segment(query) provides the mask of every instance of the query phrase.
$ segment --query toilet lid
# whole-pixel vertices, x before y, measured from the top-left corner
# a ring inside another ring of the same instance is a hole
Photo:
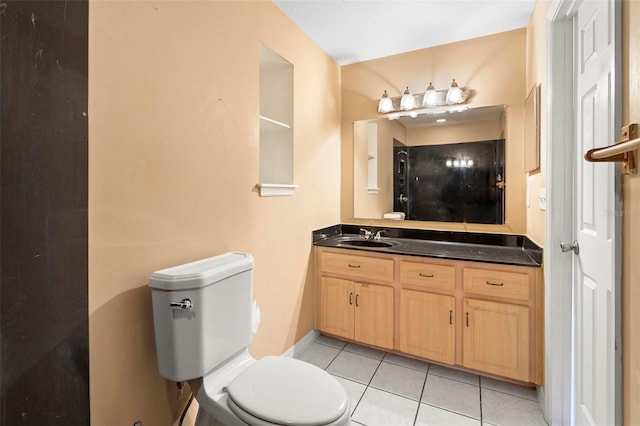
[[[283,425],[292,424],[303,426],[320,425],[328,424],[340,418],[348,407],[348,402],[345,390],[332,376],[316,366],[296,359],[280,357],[266,357],[261,359],[233,380],[227,388],[229,398],[240,408],[253,416],[269,422]]]

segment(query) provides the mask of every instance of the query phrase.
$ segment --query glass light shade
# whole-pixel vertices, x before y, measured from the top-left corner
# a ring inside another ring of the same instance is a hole
[[[380,100],[378,108],[378,112],[383,113],[387,113],[393,111],[393,105],[391,97],[390,99],[386,90],[385,90]]]
[[[430,82],[424,94],[423,101],[422,103],[424,107],[432,107],[437,106],[437,93],[434,87],[431,82]]]
[[[411,93],[408,87],[406,87],[406,88],[401,99],[400,108],[405,111],[411,110],[416,108],[416,103],[415,98]]]
[[[454,104],[458,104],[463,103],[466,99],[466,95],[459,87],[454,78],[447,93],[446,99],[446,103],[451,105]]]

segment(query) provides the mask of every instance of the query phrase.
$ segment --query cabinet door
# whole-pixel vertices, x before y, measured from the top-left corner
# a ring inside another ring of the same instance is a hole
[[[529,356],[529,307],[503,303],[483,301],[472,299],[464,299],[465,310],[464,314],[463,353],[463,366],[523,381],[530,381],[529,372],[530,367]]]
[[[321,331],[350,339],[354,339],[354,312],[355,302],[354,285],[353,281],[326,277],[321,277],[320,308],[320,327]]]
[[[453,364],[455,351],[455,298],[451,296],[439,295],[423,292],[408,290],[401,290],[400,301],[400,351],[444,363]]]
[[[394,304],[393,287],[360,283],[355,283],[356,296],[355,303],[355,340],[367,344],[389,349],[393,349],[394,325]]]

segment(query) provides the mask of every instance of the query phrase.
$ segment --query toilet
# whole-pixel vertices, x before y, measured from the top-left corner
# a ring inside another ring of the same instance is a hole
[[[305,362],[287,357],[269,356],[256,360],[249,353],[255,310],[252,297],[252,275],[255,259],[248,253],[226,253],[221,255],[153,272],[149,282],[151,288],[156,346],[160,375],[175,382],[188,381],[200,406],[196,421],[196,426],[233,425],[274,426],[279,425],[316,426],[322,425],[339,426],[350,424],[350,410],[347,394],[338,381],[324,370]]]

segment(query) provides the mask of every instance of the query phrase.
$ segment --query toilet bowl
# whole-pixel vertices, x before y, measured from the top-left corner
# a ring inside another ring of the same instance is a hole
[[[179,382],[188,380],[200,406],[196,422],[196,426],[231,425],[273,426],[278,425],[319,426],[341,426],[350,424],[350,409],[347,394],[338,381],[324,370],[303,361],[285,357],[270,356],[257,360],[250,355],[247,348],[252,336],[252,282],[253,258],[247,253],[228,253],[222,255],[158,271],[153,274],[149,282],[152,292],[156,345],[160,374],[167,379]]]
[[[310,426],[314,425],[341,426],[350,424],[350,409],[346,392],[336,379],[321,369],[305,362],[291,358],[268,356],[257,361],[245,352],[217,371],[205,376],[200,383],[189,383],[197,389],[196,398],[200,406],[196,426],[227,425],[247,425],[262,426],[289,425]]]

